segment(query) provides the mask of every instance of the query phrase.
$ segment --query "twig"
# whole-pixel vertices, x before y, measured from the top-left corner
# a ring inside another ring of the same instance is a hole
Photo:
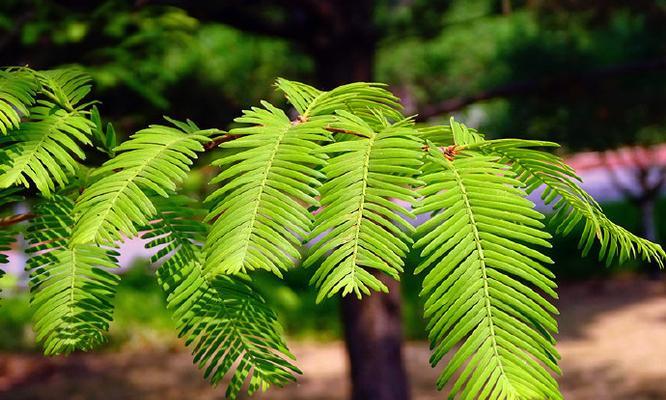
[[[4,227],[13,225],[36,217],[38,215],[31,213],[26,213],[22,214],[19,214],[7,217],[0,218],[0,227]]]
[[[424,121],[434,117],[456,111],[477,102],[499,98],[505,98],[523,95],[532,95],[536,93],[555,92],[576,85],[583,85],[588,86],[596,84],[600,81],[618,76],[639,74],[666,69],[666,57],[656,59],[633,62],[625,64],[606,66],[588,71],[556,75],[539,79],[513,82],[466,96],[450,98],[439,103],[421,106],[417,121]]]
[[[368,137],[360,133],[353,131],[340,128],[331,127],[329,126],[330,127],[325,127],[324,129],[332,133],[340,133],[352,135],[360,137]]]
[[[240,137],[241,136],[237,135],[225,134],[227,135],[220,136],[215,138],[211,141],[205,144],[204,147],[205,151],[208,151],[216,149],[220,144],[234,140]]]

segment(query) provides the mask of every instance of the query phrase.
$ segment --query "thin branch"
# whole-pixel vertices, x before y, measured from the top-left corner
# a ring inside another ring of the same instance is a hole
[[[227,135],[220,136],[215,138],[211,141],[205,144],[204,147],[205,151],[210,151],[216,149],[220,144],[234,140],[240,137],[240,135],[236,135],[226,134]]]
[[[518,82],[514,82],[471,95],[451,98],[436,104],[421,106],[417,120],[422,121],[439,115],[456,111],[475,103],[496,98],[502,98],[533,94],[549,91],[554,92],[576,85],[589,85],[605,79],[617,76],[635,74],[666,69],[666,57],[658,59],[610,66],[578,74],[564,74],[541,79]]]
[[[614,187],[626,198],[635,203],[638,199],[638,196],[631,191],[626,185],[622,183],[614,167],[612,166],[607,154],[607,152],[600,153],[601,160],[605,167],[608,172],[610,180]]]
[[[327,131],[333,133],[339,133],[352,135],[365,138],[368,137],[358,132],[353,131],[340,128],[337,128],[328,126],[328,127],[323,128]]]
[[[19,214],[7,217],[0,218],[0,227],[5,227],[13,225],[19,223],[23,221],[26,221],[36,217],[38,215],[31,213],[25,213],[23,214]]]

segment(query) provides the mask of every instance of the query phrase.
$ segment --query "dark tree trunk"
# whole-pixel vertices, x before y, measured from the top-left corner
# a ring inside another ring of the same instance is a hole
[[[666,171],[662,169],[654,170],[649,166],[642,165],[638,168],[637,175],[637,180],[639,185],[640,191],[639,195],[633,198],[634,202],[638,208],[640,213],[640,234],[645,238],[655,243],[658,243],[658,232],[655,212],[656,202],[659,197],[663,185],[666,178]],[[653,262],[647,265],[647,273],[649,278],[653,280],[657,280],[661,278],[660,270],[657,264]],[[656,181],[653,176],[655,171],[659,172]]]
[[[384,275],[378,276],[389,287],[389,293],[374,293],[359,300],[351,294],[341,300],[341,312],[347,349],[351,368],[352,400],[406,400],[410,398],[406,372],[404,366],[402,348],[401,299],[399,283]],[[305,45],[308,52],[315,62],[317,86],[327,90],[342,84],[358,81],[372,81],[376,43],[376,36],[373,25],[373,0],[338,0],[320,2],[320,14],[324,21]]]
[[[315,64],[315,77],[317,85],[324,89],[331,89],[339,85],[352,82],[372,80],[375,54],[376,50],[376,33],[372,22],[373,18],[373,0],[336,0],[320,2],[319,17],[321,22],[315,27],[313,32],[308,32],[311,36],[303,43],[307,52],[311,55]]]
[[[656,197],[651,196],[647,196],[640,199],[641,200],[637,203],[640,213],[641,236],[655,243],[658,243],[658,235],[655,216]],[[661,278],[661,273],[659,267],[654,263],[650,263],[647,268],[648,277],[652,280],[657,280]]]
[[[658,231],[655,217],[655,206],[663,187],[666,182],[666,168],[654,168],[655,160],[651,159],[650,152],[646,153],[643,148],[633,148],[629,153],[635,164],[635,174],[636,184],[638,191],[622,182],[619,177],[613,166],[609,161],[605,153],[602,157],[610,174],[609,176],[616,189],[622,193],[628,201],[638,208],[640,215],[640,230],[639,235],[655,243],[658,243]],[[661,272],[659,266],[654,262],[649,263],[645,263],[645,270],[649,278],[653,280],[657,280],[661,278]]]
[[[647,198],[643,199],[639,205],[641,217],[641,233],[643,237],[651,241],[656,242],[658,241],[657,228],[655,218],[655,208],[656,198]]]
[[[343,298],[341,311],[344,324],[345,339],[351,367],[352,391],[351,400],[404,400],[409,398],[409,393],[402,352],[402,331],[400,305],[400,287],[398,282],[382,274],[380,278],[389,288],[389,294],[375,293],[360,300],[351,295]]]

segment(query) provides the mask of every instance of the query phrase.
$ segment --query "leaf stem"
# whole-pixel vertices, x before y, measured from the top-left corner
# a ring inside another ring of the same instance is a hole
[[[32,213],[24,213],[2,218],[0,218],[0,227],[5,227],[9,226],[37,217],[37,215]]]

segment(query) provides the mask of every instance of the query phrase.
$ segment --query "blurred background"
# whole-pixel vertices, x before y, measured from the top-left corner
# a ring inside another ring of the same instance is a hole
[[[666,182],[666,117],[666,0],[361,0],[95,1],[1,0],[0,5],[0,66],[25,65],[40,69],[76,64],[92,74],[101,112],[123,137],[166,115],[194,120],[202,127],[228,128],[241,110],[263,99],[285,106],[271,84],[277,76],[303,81],[325,89],[351,81],[383,81],[403,100],[407,114],[418,114],[420,122],[446,122],[451,115],[493,138],[505,136],[552,140],[562,143],[561,154],[578,170],[586,188],[602,205],[613,221],[658,243],[666,232],[666,204],[662,196]],[[10,252],[9,274],[1,281],[4,299],[0,312],[0,399],[221,399],[224,392],[207,386],[177,336],[139,240],[123,245],[123,274],[109,344],[95,353],[45,359],[33,345],[21,243]],[[666,399],[666,287],[656,267],[635,262],[605,267],[592,256],[581,258],[574,235],[569,239],[555,238],[552,254],[560,288],[560,349],[564,374],[559,380],[566,399]],[[350,381],[338,300],[314,306],[315,293],[308,286],[309,272],[296,268],[286,276],[286,285],[268,276],[258,276],[257,284],[279,314],[304,374],[296,385],[257,397],[268,399],[344,399],[349,395]],[[406,341],[404,355],[412,398],[419,400],[443,398],[433,387],[439,369],[430,369],[418,294],[420,281],[410,273],[416,257],[412,257],[401,286],[402,330]],[[190,195],[203,196],[212,171],[205,156],[184,186]]]

